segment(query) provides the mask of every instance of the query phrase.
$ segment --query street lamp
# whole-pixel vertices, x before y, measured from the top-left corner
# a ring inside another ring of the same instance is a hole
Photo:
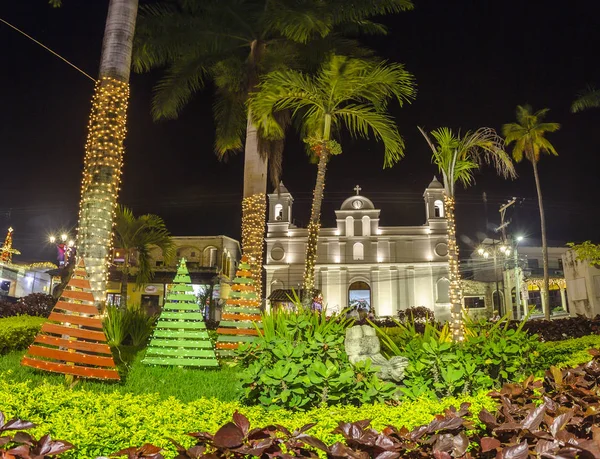
[[[485,243],[477,249],[477,253],[486,260],[491,257],[493,258],[494,278],[496,285],[496,290],[497,304],[493,304],[497,309],[499,315],[503,315],[503,298],[500,293],[498,274],[498,266],[497,262],[499,257],[508,257],[511,252],[511,248],[504,244],[498,244],[499,241],[492,239],[491,244]],[[492,294],[492,300],[494,297]]]
[[[57,258],[60,268],[68,264],[69,260],[72,256],[75,249],[75,243],[73,239],[69,239],[69,234],[65,233],[61,233],[59,237],[52,235],[49,236],[49,242],[56,245],[57,251]]]
[[[514,244],[514,262],[515,288],[515,292],[517,311],[517,320],[521,320],[521,301],[520,280],[520,276],[518,262],[518,244],[525,238],[522,236],[516,236]]]

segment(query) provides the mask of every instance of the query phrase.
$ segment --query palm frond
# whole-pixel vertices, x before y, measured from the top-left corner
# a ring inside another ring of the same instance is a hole
[[[558,155],[553,145],[545,138],[545,134],[549,132],[554,132],[560,129],[560,123],[555,123],[543,122],[544,117],[548,114],[549,109],[545,108],[534,113],[532,107],[528,105],[516,107],[516,123],[508,123],[503,125],[502,130],[507,145],[515,142],[513,149],[512,156],[516,162],[520,162],[524,157],[531,161],[537,162],[540,158],[540,154],[544,152],[553,155]]]
[[[571,106],[571,111],[574,113],[591,108],[596,108],[600,107],[600,90],[597,89],[590,85],[584,90],[577,94],[576,99]]]
[[[384,167],[390,167],[400,160],[404,155],[404,142],[398,131],[397,127],[393,119],[384,113],[366,105],[347,104],[344,108],[336,110],[336,118],[340,118],[351,135],[369,139],[371,132],[377,140],[381,141],[384,145]]]
[[[201,60],[192,59],[185,61],[180,61],[172,64],[154,88],[151,110],[154,120],[167,119],[175,119],[187,104],[193,95],[204,87],[205,82],[204,80],[208,73],[206,63]]]

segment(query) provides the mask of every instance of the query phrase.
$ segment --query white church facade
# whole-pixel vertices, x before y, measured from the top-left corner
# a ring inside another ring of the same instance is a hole
[[[449,314],[447,241],[448,229],[444,210],[442,185],[435,178],[424,192],[424,210],[425,224],[418,226],[402,226],[392,227],[380,226],[380,211],[369,198],[360,194],[360,186],[355,188],[356,193],[345,200],[336,212],[336,228],[321,228],[318,243],[315,279],[317,288],[322,292],[324,303],[330,311],[340,311],[349,307],[371,311],[377,316],[395,316],[401,310],[416,306],[424,306],[434,310],[439,319],[444,320]],[[269,299],[273,292],[289,289],[299,289],[302,284],[307,236],[307,229],[296,227],[292,222],[293,196],[281,183],[279,191],[269,195],[269,215],[266,242],[266,298]]]

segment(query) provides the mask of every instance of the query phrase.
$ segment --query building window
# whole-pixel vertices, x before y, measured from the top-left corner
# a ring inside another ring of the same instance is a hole
[[[279,221],[283,220],[283,208],[282,204],[276,204],[274,208],[274,210],[275,220]]]
[[[558,269],[562,271],[563,269],[563,262],[562,258],[559,258],[558,261]]]
[[[362,235],[365,236],[370,236],[371,234],[371,230],[370,217],[366,216],[362,216]]]
[[[467,309],[482,309],[486,307],[485,302],[485,297],[481,296],[467,296],[465,297],[464,298],[464,307]]]
[[[355,236],[354,235],[354,218],[350,216],[346,217],[346,236],[351,237]]]
[[[121,295],[116,293],[109,293],[108,292],[106,301],[107,305],[114,306],[120,306],[121,299]]]
[[[366,314],[371,311],[371,291],[370,287],[366,282],[360,281],[356,281],[349,286],[348,293],[348,306],[360,314],[362,313]]]
[[[436,200],[434,203],[434,217],[439,218],[443,218],[444,216],[444,211],[443,202],[440,200]]]
[[[157,260],[155,264],[157,266],[155,267],[160,267],[164,266],[164,261]]]
[[[528,258],[527,263],[528,268],[533,269],[539,269],[539,260],[537,259],[529,259]]]
[[[353,259],[356,260],[364,260],[364,246],[362,243],[358,242],[353,245]]]
[[[191,253],[191,257],[196,257],[196,252],[192,251]]]
[[[447,278],[442,278],[437,281],[437,303],[449,303],[450,301],[449,294],[450,282]]]
[[[208,247],[204,249],[203,257],[204,257],[203,261],[203,265],[209,267],[215,267],[217,263],[217,248],[215,247]]]

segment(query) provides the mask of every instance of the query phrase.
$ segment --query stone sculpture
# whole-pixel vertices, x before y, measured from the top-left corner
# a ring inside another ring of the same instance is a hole
[[[354,364],[370,360],[373,366],[379,367],[378,378],[385,380],[392,380],[399,383],[404,377],[405,370],[408,365],[408,358],[400,356],[395,356],[388,360],[380,352],[380,342],[375,329],[367,325],[357,325],[347,329],[345,340],[345,350],[349,358],[350,362]]]

